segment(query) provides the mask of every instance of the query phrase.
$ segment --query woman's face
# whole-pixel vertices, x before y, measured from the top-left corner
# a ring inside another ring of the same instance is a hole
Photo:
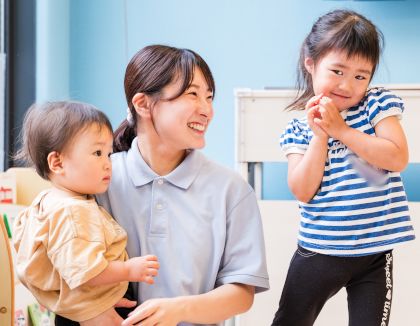
[[[195,72],[193,80],[189,88],[177,98],[169,101],[163,100],[159,100],[155,105],[152,111],[155,130],[161,144],[174,151],[183,151],[187,149],[199,149],[205,147],[205,134],[210,122],[213,117],[213,93],[209,88],[201,71],[197,68]],[[180,87],[180,81],[176,81],[163,89],[163,99],[170,98],[177,93]]]
[[[373,64],[365,58],[358,56],[348,57],[347,53],[342,51],[331,50],[318,61],[315,64],[312,59],[306,57],[305,64],[306,68],[312,77],[313,87],[315,95],[322,94],[332,99],[337,108],[341,111],[348,109],[358,104],[365,95],[372,76]]]

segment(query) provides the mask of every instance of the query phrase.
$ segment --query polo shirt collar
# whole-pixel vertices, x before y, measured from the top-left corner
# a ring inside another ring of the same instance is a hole
[[[187,189],[192,183],[197,176],[205,160],[205,156],[196,150],[191,150],[180,164],[175,169],[165,176],[160,176],[150,168],[144,160],[139,150],[137,143],[137,136],[132,140],[132,144],[127,154],[127,170],[132,181],[136,187],[139,187],[149,183],[158,178],[163,178],[174,185],[183,189]]]

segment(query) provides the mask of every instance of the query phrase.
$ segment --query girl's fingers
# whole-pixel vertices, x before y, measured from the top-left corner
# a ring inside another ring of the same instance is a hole
[[[305,107],[305,109],[308,109],[314,106],[319,104],[320,99],[321,99],[323,95],[322,93],[320,94],[315,96],[310,99],[307,103]]]
[[[321,115],[319,113],[319,106],[317,105],[312,107],[308,110],[307,114],[308,114],[309,117],[310,115],[311,119],[313,119],[317,117],[317,118],[321,118]]]

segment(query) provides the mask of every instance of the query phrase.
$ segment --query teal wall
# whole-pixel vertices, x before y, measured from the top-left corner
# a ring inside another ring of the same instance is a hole
[[[300,44],[316,18],[329,10],[337,8],[350,8],[367,16],[384,32],[386,44],[383,59],[374,81],[376,83],[420,83],[420,43],[419,39],[420,23],[420,0],[388,1],[257,0],[216,0],[210,1],[194,0],[39,0],[58,6],[57,15],[50,14],[50,18],[57,22],[61,19],[66,26],[58,23],[46,32],[46,36],[58,43],[67,40],[69,52],[52,63],[56,66],[56,73],[53,77],[54,83],[37,94],[43,100],[66,94],[70,98],[93,103],[107,113],[115,127],[124,119],[126,107],[123,89],[123,78],[125,67],[130,57],[143,46],[154,43],[159,43],[190,48],[201,54],[211,67],[216,81],[215,117],[207,135],[207,146],[204,151],[209,157],[229,167],[234,167],[234,102],[233,89],[238,87],[261,88],[268,86],[293,87],[295,82],[295,70]],[[267,166],[265,195],[269,198],[287,198],[288,192],[284,177],[285,166]],[[414,166],[414,170],[406,172],[406,178],[419,181],[420,170]],[[68,68],[68,75],[59,69],[60,59]],[[49,63],[45,62],[38,65],[39,73],[47,69]],[[409,194],[418,196],[413,187]],[[45,21],[39,21],[38,26],[46,25]]]

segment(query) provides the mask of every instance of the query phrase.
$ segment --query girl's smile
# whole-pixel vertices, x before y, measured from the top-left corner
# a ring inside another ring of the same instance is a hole
[[[311,75],[315,95],[322,94],[332,99],[337,108],[341,111],[346,110],[358,104],[365,95],[372,75],[373,65],[370,61],[357,55],[349,57],[345,51],[331,50],[316,63],[310,58],[306,58],[305,63],[305,67]]]

